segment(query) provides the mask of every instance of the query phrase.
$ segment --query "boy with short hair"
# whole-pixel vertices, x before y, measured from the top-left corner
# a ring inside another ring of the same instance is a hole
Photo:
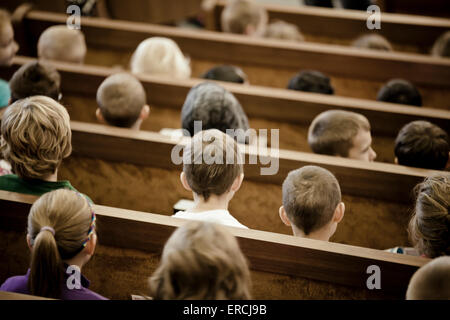
[[[444,170],[449,160],[450,146],[450,142],[448,134],[438,126],[426,121],[413,121],[402,128],[399,132],[395,141],[395,162],[402,165],[427,169]]]
[[[354,41],[352,42],[352,46],[358,48],[367,49],[371,49],[383,51],[393,51],[392,45],[389,42],[386,38],[378,34],[366,34],[359,37]]]
[[[334,89],[332,85],[329,77],[322,73],[318,71],[312,70],[305,70],[300,72],[292,78],[290,79],[287,89],[308,92],[324,94],[334,94]]]
[[[258,37],[262,37],[264,35],[268,22],[268,15],[266,10],[261,6],[251,0],[233,0],[228,3],[222,12],[221,21],[222,31],[229,33],[239,34]]]
[[[80,30],[70,29],[65,25],[56,25],[48,28],[43,32],[39,38],[37,47],[38,51],[38,58],[45,60],[52,60],[83,64],[87,50],[84,34]]]
[[[59,101],[61,97],[60,87],[61,79],[60,75],[56,69],[49,65],[47,65],[37,61],[32,61],[20,67],[13,75],[9,83],[11,90],[11,104],[18,100],[32,96],[39,95],[47,96],[57,101]]]
[[[187,191],[192,191],[194,200],[194,207],[184,212],[178,211],[173,217],[194,220],[200,220],[242,228],[248,228],[236,220],[228,211],[228,205],[234,195],[239,189],[242,183],[244,177],[243,170],[243,160],[236,142],[229,136],[218,130],[212,129],[197,133],[187,145],[184,149],[183,158],[183,171],[180,176],[181,183]]]
[[[14,39],[14,31],[11,22],[11,18],[8,12],[5,10],[0,9],[0,66],[10,66],[15,55],[19,48],[18,44]]]
[[[248,83],[247,75],[243,72],[241,68],[231,65],[221,65],[213,68],[207,71],[201,78],[212,80],[229,82],[245,84]]]
[[[279,214],[282,221],[288,226],[292,227],[294,236],[326,241],[335,233],[338,224],[343,218],[345,210],[345,206],[341,199],[341,192],[339,184],[334,175],[327,170],[316,166],[305,166],[299,169],[291,171],[283,183],[282,189],[283,193],[283,204],[279,210]]]
[[[339,110],[328,110],[318,115],[313,121],[308,130],[308,142],[311,148],[314,153],[336,156],[365,161],[374,161],[376,157],[376,152],[371,148],[372,141],[370,124],[367,118],[360,114],[352,112]]]
[[[299,29],[296,25],[279,20],[271,23],[268,26],[264,37],[275,39],[295,41],[304,41],[304,38]]]
[[[142,122],[149,116],[150,109],[146,101],[146,93],[140,81],[130,74],[124,73],[118,73],[108,77],[102,82],[97,91],[97,102],[99,107],[96,111],[96,115],[98,120],[113,126],[131,128],[139,131]]]
[[[420,93],[414,85],[410,82],[403,79],[392,79],[385,84],[379,91],[377,95],[377,101],[387,102],[401,104],[416,106],[422,106],[422,98]]]
[[[33,96],[15,102],[7,108],[2,118],[1,125],[0,151],[4,159],[11,164],[12,171],[16,174],[0,176],[0,190],[36,195],[40,195],[53,190],[64,188],[75,190],[68,181],[57,181],[58,169],[63,159],[68,157],[72,152],[71,139],[70,118],[65,108],[51,98],[43,96]]]

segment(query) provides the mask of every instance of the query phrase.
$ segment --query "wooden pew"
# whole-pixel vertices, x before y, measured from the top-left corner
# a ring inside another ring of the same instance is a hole
[[[245,111],[250,118],[250,123],[254,129],[280,129],[280,148],[309,152],[309,147],[306,140],[307,131],[310,123],[319,113],[329,109],[339,109],[357,112],[365,115],[371,122],[375,150],[378,154],[377,161],[393,163],[394,140],[401,127],[407,123],[417,120],[426,120],[436,124],[449,131],[450,111],[436,109],[411,107],[350,98],[336,97],[254,86],[245,86],[227,83],[220,83],[233,93],[241,101]],[[81,66],[65,63],[51,63],[58,69],[62,76],[62,83],[63,101],[68,107],[72,120],[96,123],[95,110],[97,106],[96,99],[96,90],[103,79],[117,71],[109,68],[85,65]],[[180,115],[179,111],[190,88],[201,82],[200,79],[179,80],[167,79],[151,76],[139,76],[147,93],[148,101],[152,109],[150,118],[143,123],[142,130],[158,131],[165,126],[178,128],[180,124]],[[0,78],[9,79],[15,70],[33,59],[25,57],[16,57],[11,68],[0,68]],[[388,120],[390,125],[385,125]]]
[[[227,227],[238,240],[242,250],[249,262],[252,271],[253,289],[253,298],[260,299],[371,299],[377,298],[390,299],[403,299],[410,278],[417,269],[430,260],[425,258],[399,255],[371,249],[299,238],[255,230],[243,230]],[[93,282],[91,289],[109,298],[118,299],[129,299],[131,294],[146,292],[145,280],[155,269],[159,260],[159,256],[166,241],[175,228],[182,225],[185,221],[160,215],[94,205],[97,218],[99,245],[93,258],[82,271]],[[0,257],[3,262],[0,266],[0,283],[8,277],[26,272],[29,256],[26,248],[24,235],[30,206],[36,198],[15,193],[0,191],[0,232],[5,239],[0,252]],[[381,290],[369,290],[366,285],[367,278],[371,275],[366,272],[369,265],[377,265],[381,271]]]
[[[450,29],[450,19],[438,18],[423,16],[413,16],[383,12],[381,14],[381,29],[369,30],[366,25],[367,19],[371,15],[364,11],[344,10],[304,6],[300,7],[272,4],[264,4],[271,20],[282,20],[297,25],[308,41],[328,42],[348,45],[362,33],[376,33],[385,37],[393,43],[395,49],[417,52],[428,54],[431,47],[436,39],[443,33]],[[208,22],[208,29],[217,31],[221,30],[220,23],[220,17],[226,2],[222,0],[211,10]]]
[[[0,291],[0,300],[53,300],[55,299],[45,298],[37,296],[22,294],[10,292]]]
[[[89,48],[86,63],[110,66],[116,64],[126,67],[132,53],[141,41],[151,36],[165,36],[174,39],[180,46],[182,50],[192,58],[193,75],[199,75],[215,64],[233,63],[243,66],[252,84],[268,86],[285,87],[291,77],[302,68],[318,69],[332,76],[337,95],[374,99],[383,82],[394,77],[403,77],[418,85],[424,97],[424,105],[448,109],[448,101],[450,81],[450,60],[420,55],[401,53],[368,52],[346,47],[311,43],[292,43],[268,39],[254,39],[243,36],[206,31],[195,31],[163,26],[121,21],[113,21],[95,18],[82,18],[82,29],[85,34]],[[30,11],[24,18],[21,33],[25,38],[18,37],[22,48],[21,54],[35,56],[37,39],[44,29],[52,25],[65,23],[66,19],[64,15],[39,11]]]

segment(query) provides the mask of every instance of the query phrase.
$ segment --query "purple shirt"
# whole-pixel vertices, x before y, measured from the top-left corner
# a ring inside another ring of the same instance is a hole
[[[65,274],[65,279],[63,287],[62,285],[61,295],[60,299],[65,300],[108,300],[108,299],[88,289],[90,281],[81,274],[80,280],[81,284],[81,289],[69,289],[66,284],[67,279],[71,275]],[[29,268],[26,275],[10,277],[0,286],[0,291],[12,292],[31,295],[28,289],[28,279],[30,274],[30,270]]]

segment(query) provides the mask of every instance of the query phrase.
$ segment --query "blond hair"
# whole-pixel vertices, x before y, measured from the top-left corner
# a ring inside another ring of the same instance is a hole
[[[288,23],[284,21],[276,21],[269,24],[264,37],[285,40],[300,41],[304,41],[304,38],[297,26],[293,24]]]
[[[84,245],[95,228],[94,215],[87,200],[77,192],[63,189],[59,189],[45,194],[38,199],[32,206],[28,218],[28,227],[27,231],[32,249],[30,273],[28,283],[31,294],[45,297],[60,298],[64,274],[64,268],[63,261],[72,258],[84,249]]]
[[[192,139],[191,143],[185,147],[183,157],[183,170],[186,176],[187,181],[193,192],[201,196],[207,201],[212,194],[219,196],[230,190],[233,183],[238,176],[243,173],[242,156],[234,139],[230,136],[216,129],[211,129],[197,133]]]
[[[446,31],[448,32],[443,33],[435,42],[430,53],[434,56],[446,57],[450,57],[450,31]]]
[[[64,25],[56,25],[48,28],[43,32],[39,38],[37,47],[38,49],[38,55],[41,59],[62,61],[76,63],[83,63],[84,61],[87,49],[84,35],[80,30],[70,29]]]
[[[149,280],[151,294],[154,299],[206,299],[210,300],[233,299],[250,299],[250,274],[247,263],[234,236],[222,226],[211,223],[195,221],[184,224],[174,232],[165,245],[162,256],[160,265]]]
[[[241,34],[246,34],[246,29],[250,24],[256,27],[262,23],[267,22],[267,11],[261,6],[249,0],[234,0],[227,4],[222,13],[221,17],[221,21],[222,31],[230,33]]]
[[[5,160],[11,164],[13,172],[22,178],[29,179],[42,179],[49,175],[53,174],[60,165],[63,159],[69,156],[72,150],[71,139],[70,118],[65,108],[51,98],[43,96],[33,96],[15,102],[7,108],[2,118],[1,127],[0,150]]]
[[[97,102],[104,119],[111,125],[122,127],[132,127],[138,119],[143,108],[146,103],[146,93],[141,83],[132,75],[125,73],[119,73],[110,76],[102,82],[97,91]]]
[[[359,37],[355,40],[352,42],[352,46],[358,48],[367,49],[371,49],[385,51],[391,51],[393,50],[392,46],[388,40],[384,37],[378,34],[366,34]]]
[[[433,258],[444,255],[450,255],[450,216],[449,212],[450,200],[450,173],[446,172],[442,172],[428,177],[421,183],[415,187],[416,201],[414,213],[410,221],[408,230],[411,239],[418,251],[428,257]]]
[[[414,274],[409,283],[406,295],[406,300],[446,300],[450,299],[450,256],[442,256],[435,259],[423,266],[417,271]]]
[[[329,155],[338,155],[344,157],[348,157],[349,151],[353,146],[353,140],[360,130],[370,131],[370,124],[367,118],[360,114],[348,111],[334,110],[329,110],[318,115],[312,122],[308,131],[308,142],[314,153]]]
[[[186,79],[190,77],[191,73],[189,60],[185,57],[177,44],[172,40],[168,38],[158,37],[152,37],[141,42],[133,54],[130,65],[132,73],[150,74],[159,75],[167,75],[175,78]]]

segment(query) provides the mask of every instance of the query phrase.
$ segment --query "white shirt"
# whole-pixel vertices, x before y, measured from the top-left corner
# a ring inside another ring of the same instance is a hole
[[[230,214],[228,210],[218,209],[220,210],[215,210],[199,212],[195,212],[195,213],[183,211],[179,211],[171,217],[186,219],[191,220],[198,220],[203,221],[220,224],[228,226],[248,229],[249,228],[243,225],[236,219]]]

